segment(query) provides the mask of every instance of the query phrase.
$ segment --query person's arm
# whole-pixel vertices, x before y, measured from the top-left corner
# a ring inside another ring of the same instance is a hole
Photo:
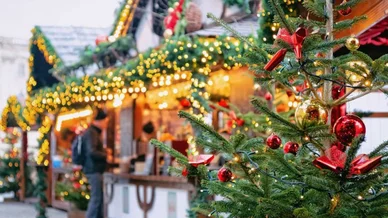
[[[90,154],[92,159],[96,161],[106,161],[107,156],[105,152],[104,151],[100,151],[97,149],[98,145],[98,137],[100,137],[96,134],[94,134],[91,132],[90,131],[87,137],[85,137],[85,143],[90,149]]]

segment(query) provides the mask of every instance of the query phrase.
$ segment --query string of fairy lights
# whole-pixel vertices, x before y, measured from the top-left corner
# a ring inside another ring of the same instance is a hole
[[[30,40],[30,49],[31,51],[35,45],[43,55],[47,63],[51,65],[55,68],[61,67],[64,66],[64,65],[61,59],[57,54],[54,48],[38,26],[35,26],[31,31],[33,36]],[[33,76],[34,72],[34,52],[30,52],[30,56],[28,60],[29,64],[30,77],[29,78],[27,84],[27,92],[30,93],[33,89],[33,87],[37,85],[37,83]]]
[[[7,103],[5,107],[2,112],[1,119],[1,124],[0,126],[3,131],[7,128],[7,122],[10,115],[12,115],[16,121],[17,125],[24,131],[26,130],[30,130],[30,127],[27,121],[24,120],[23,115],[22,117],[20,113],[22,110],[22,106],[19,102],[16,96],[10,96],[7,101]]]
[[[148,89],[159,86],[168,86],[173,81],[166,78],[179,78],[177,82],[186,81],[191,81],[194,87],[205,88],[210,73],[216,66],[221,65],[224,69],[229,70],[243,66],[237,61],[248,47],[245,43],[241,43],[236,39],[229,37],[220,37],[215,39],[201,38],[192,38],[184,36],[178,40],[166,40],[165,46],[160,49],[153,49],[128,62],[125,66],[114,69],[107,69],[104,75],[86,76],[67,83],[61,83],[51,88],[40,89],[37,93],[31,96],[30,100],[32,106],[50,113],[54,112],[63,107],[70,107],[75,104],[105,101],[114,99],[115,97],[130,94],[134,99],[141,93],[146,93]],[[209,93],[201,92],[200,95],[209,96]],[[197,101],[193,99],[193,105],[198,105]],[[34,81],[29,81],[31,87],[34,85]],[[191,76],[187,72],[191,72]]]
[[[112,35],[116,38],[120,37],[121,36],[125,36],[131,23],[136,10],[137,5],[139,1],[140,0],[127,0],[123,5],[117,18],[114,27],[112,31]]]

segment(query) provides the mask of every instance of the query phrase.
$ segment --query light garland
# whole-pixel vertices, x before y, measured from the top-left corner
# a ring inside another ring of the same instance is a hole
[[[61,59],[57,54],[54,48],[49,41],[43,34],[41,29],[37,26],[31,30],[31,31],[33,35],[31,39],[30,40],[30,54],[31,54],[28,60],[29,62],[30,77],[27,83],[27,90],[29,94],[37,84],[33,76],[34,72],[34,62],[35,58],[34,58],[32,50],[34,46],[37,46],[38,50],[42,53],[47,63],[51,65],[55,68],[60,67],[64,65]]]
[[[93,111],[89,108],[84,110],[79,111],[62,114],[61,114],[57,116],[56,127],[55,127],[57,131],[59,131],[61,130],[62,122],[63,122],[67,120],[77,119],[78,118],[91,116],[93,113]]]
[[[30,130],[30,126],[29,126],[28,122],[25,121],[23,116],[22,115],[22,107],[18,100],[16,96],[10,96],[7,101],[6,107],[3,110],[1,120],[1,129],[4,131],[7,127],[7,121],[10,114],[11,113],[14,117],[16,121],[18,126],[24,131],[27,130],[27,131]]]
[[[121,11],[120,12],[118,17],[116,20],[114,29],[113,29],[111,34],[116,38],[127,35],[127,32],[129,27],[132,22],[134,14],[136,10],[139,0],[127,0],[123,6]]]
[[[50,148],[49,137],[51,126],[51,121],[49,117],[45,115],[42,119],[42,123],[40,128],[38,130],[39,134],[38,138],[39,146],[39,150],[38,155],[36,159],[37,164],[40,165],[48,166],[49,164],[49,158]]]
[[[179,40],[173,39],[167,40],[162,49],[153,49],[138,56],[138,58],[131,60],[124,66],[116,69],[109,69],[102,75],[87,76],[82,78],[75,78],[71,81],[66,83],[61,83],[51,88],[40,89],[35,95],[31,96],[31,103],[33,107],[52,113],[63,107],[70,107],[75,104],[85,103],[89,104],[92,102],[113,100],[115,95],[130,95],[135,99],[140,93],[144,93],[154,85],[159,86],[168,84],[167,77],[173,82],[173,78],[179,75],[180,79],[187,78],[191,78],[192,86],[192,92],[197,94],[198,97],[205,95],[204,89],[210,73],[216,66],[220,66],[224,69],[229,70],[243,66],[235,59],[241,57],[244,51],[248,49],[248,45],[230,37],[220,37],[215,39],[201,38],[191,38],[187,36],[182,36]],[[192,99],[193,105],[199,108],[201,104],[196,99]],[[184,72],[190,72],[191,75],[187,74]],[[164,82],[161,82],[163,77]]]

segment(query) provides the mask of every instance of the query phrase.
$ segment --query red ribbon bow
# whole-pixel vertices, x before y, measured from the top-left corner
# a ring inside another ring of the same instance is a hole
[[[277,38],[278,39],[280,39],[288,43],[292,47],[293,47],[296,57],[299,61],[302,57],[302,46],[304,41],[308,34],[307,29],[306,29],[302,27],[298,27],[295,32],[291,35],[289,33],[285,28],[281,28],[278,33]]]
[[[230,120],[228,120],[227,125],[230,129],[232,126],[234,121],[237,125],[238,126],[243,126],[245,122],[243,119],[237,117],[237,116],[234,111],[230,111],[229,114]]]
[[[189,164],[194,167],[196,168],[200,165],[205,165],[210,164],[213,159],[214,159],[214,155],[202,154],[191,158],[190,160],[189,158]]]
[[[337,146],[334,146],[329,149],[325,151],[325,156],[322,156],[314,160],[313,163],[315,166],[321,169],[327,169],[331,170],[336,173],[340,173],[344,168],[346,160],[346,154],[337,148]],[[366,173],[370,171],[379,165],[381,161],[382,156],[378,156],[373,158],[369,158],[366,154],[359,154],[351,163],[351,167],[349,175],[358,175]]]
[[[297,59],[300,60],[302,57],[302,46],[304,41],[308,34],[306,29],[302,27],[299,27],[291,36],[288,31],[284,28],[279,29],[277,36],[277,39],[280,39],[284,41],[290,45],[293,49]],[[278,51],[265,66],[264,69],[268,71],[271,71],[279,65],[280,63],[285,57],[287,50],[288,49],[283,48]]]

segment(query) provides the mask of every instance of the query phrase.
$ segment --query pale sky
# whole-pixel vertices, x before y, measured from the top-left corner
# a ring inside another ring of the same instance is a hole
[[[115,19],[114,10],[119,7],[120,0],[0,0],[0,36],[12,37],[24,39],[29,39],[31,35],[30,30],[36,25],[74,26],[103,27],[110,27]]]

